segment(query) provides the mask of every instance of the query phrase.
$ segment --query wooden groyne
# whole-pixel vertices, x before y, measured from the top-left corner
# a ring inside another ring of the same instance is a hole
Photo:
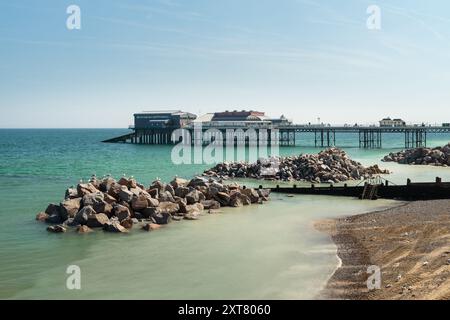
[[[418,200],[450,199],[450,182],[442,182],[441,178],[436,178],[436,182],[414,183],[408,178],[406,185],[393,185],[388,183],[376,184],[367,183],[363,185],[355,186],[335,186],[331,185],[325,186],[320,186],[312,185],[309,187],[299,187],[295,185],[291,187],[281,187],[278,185],[270,190],[275,193],[334,196],[355,197],[365,199],[393,199],[413,201]]]

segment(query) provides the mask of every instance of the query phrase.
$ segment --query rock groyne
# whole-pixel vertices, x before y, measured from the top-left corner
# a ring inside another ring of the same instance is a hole
[[[231,163],[227,162],[221,163],[210,169],[204,172],[204,176],[225,178],[246,178],[263,179],[287,181],[306,181],[316,183],[326,182],[329,183],[340,182],[352,180],[359,180],[379,174],[389,174],[389,170],[382,170],[376,165],[369,167],[365,167],[360,163],[353,160],[343,150],[336,148],[329,148],[317,154],[306,154],[297,156],[279,157],[272,157],[268,159],[260,159],[256,163],[236,162]]]
[[[52,224],[46,229],[50,232],[57,233],[65,232],[70,228],[75,228],[78,233],[88,233],[99,227],[108,232],[126,233],[136,225],[146,231],[153,231],[172,221],[189,220],[197,220],[206,209],[208,213],[215,213],[222,207],[237,207],[254,204],[261,204],[269,199],[270,190],[245,188],[233,183],[228,185],[221,183],[221,181],[199,177],[188,180],[176,177],[171,182],[166,184],[159,180],[154,181],[148,188],[138,182],[133,178],[122,178],[117,181],[110,176],[99,180],[94,175],[88,183],[81,183],[66,190],[65,199],[58,204],[49,204],[44,212],[36,214],[36,220]]]
[[[382,161],[387,162],[395,162],[400,164],[419,165],[443,166],[445,167],[450,166],[450,143],[442,147],[430,148],[421,148],[409,149],[405,150],[395,153],[391,153],[383,158]]]

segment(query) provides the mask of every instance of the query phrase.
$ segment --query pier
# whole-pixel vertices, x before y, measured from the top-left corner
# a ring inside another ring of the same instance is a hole
[[[268,141],[270,142],[270,137],[276,137],[280,146],[295,146],[298,139],[305,133],[314,133],[314,147],[328,147],[337,146],[336,133],[351,133],[355,134],[355,138],[359,143],[359,148],[371,149],[382,148],[383,136],[398,133],[402,133],[404,137],[404,147],[408,148],[427,147],[427,135],[430,133],[445,133],[450,134],[450,127],[398,127],[394,128],[374,127],[312,127],[296,125],[287,127],[257,127],[259,128],[233,126],[221,127],[214,126],[213,128],[221,132],[224,138],[227,134],[227,130],[247,130],[253,128],[259,136],[261,129],[269,137]],[[162,145],[176,144],[180,141],[172,141],[172,130],[162,129],[143,130],[135,128],[134,132],[118,137],[102,141],[111,143],[126,142],[135,144]],[[185,128],[190,134],[191,142],[195,143],[194,127],[187,127]],[[236,140],[243,139],[249,144],[249,138],[244,136],[241,138],[236,133]],[[203,126],[202,133],[204,133],[212,127]],[[213,140],[205,140],[203,144],[208,144]]]
[[[235,142],[241,145],[258,145],[261,139],[268,143],[275,143],[281,146],[296,146],[299,139],[305,136],[314,140],[314,147],[330,147],[339,145],[335,135],[344,133],[353,134],[355,138],[355,144],[364,149],[373,149],[382,148],[385,135],[394,135],[402,137],[405,148],[427,147],[427,134],[443,133],[450,134],[450,127],[444,124],[440,126],[406,125],[403,121],[391,126],[382,125],[386,119],[380,121],[380,126],[363,126],[301,125],[292,123],[283,116],[276,119],[270,119],[261,112],[253,111],[230,111],[208,114],[198,119],[192,114],[179,111],[157,111],[135,114],[135,125],[129,128],[134,132],[102,142],[126,142],[136,144],[159,145],[178,144],[181,140],[185,143],[196,144],[201,143],[205,145],[209,144],[217,138],[214,134],[219,133],[225,145],[227,137],[231,135]],[[183,137],[173,137],[173,132],[178,129],[184,129]]]
[[[325,185],[327,186],[317,186],[313,184],[309,187],[298,187],[294,185],[291,187],[280,187],[278,184],[275,188],[270,188],[272,192],[276,193],[291,194],[316,195],[336,196],[347,197],[353,197],[363,199],[391,199],[412,201],[425,200],[450,199],[450,182],[444,182],[438,177],[435,182],[421,182],[415,183],[408,179],[406,185],[392,185],[387,182],[374,184],[366,183],[364,185],[352,186],[345,185],[341,186]]]

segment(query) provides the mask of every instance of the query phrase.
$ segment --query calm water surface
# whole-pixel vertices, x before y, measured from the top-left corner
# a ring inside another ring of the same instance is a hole
[[[209,167],[201,165],[173,165],[170,159],[171,147],[99,143],[104,139],[123,134],[127,130],[0,130],[0,298],[57,298],[176,299],[251,299],[287,299],[314,298],[336,267],[335,247],[327,236],[315,230],[312,225],[317,219],[340,216],[379,209],[394,205],[394,201],[362,201],[341,198],[302,196],[291,198],[274,194],[271,201],[263,205],[232,209],[225,208],[221,214],[205,216],[199,221],[173,223],[159,232],[145,233],[138,230],[126,235],[107,234],[100,231],[82,236],[71,232],[63,235],[47,234],[44,225],[34,221],[35,214],[44,209],[48,203],[61,201],[66,187],[76,184],[80,179],[86,180],[93,174],[133,175],[140,181],[149,183],[157,177],[168,180],[177,175],[191,177]],[[394,172],[388,179],[396,183],[404,183],[407,177],[417,181],[429,181],[438,175],[450,182],[450,168],[414,167],[380,163],[385,167]],[[350,147],[354,140],[349,135],[337,138],[353,158],[366,164],[378,163],[384,154],[401,148],[401,140],[386,140],[384,150],[362,150]],[[82,274],[82,291],[66,290],[66,267],[74,264],[80,266]],[[316,153],[318,149],[307,147],[281,148],[282,154]],[[442,145],[450,140],[447,136],[429,137],[429,145]],[[299,142],[307,146],[306,137],[302,138]]]

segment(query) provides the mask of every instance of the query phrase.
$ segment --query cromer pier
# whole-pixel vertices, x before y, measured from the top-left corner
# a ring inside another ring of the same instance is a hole
[[[268,118],[262,112],[252,111],[228,111],[208,114],[198,118],[193,114],[176,110],[174,111],[151,111],[135,114],[135,125],[130,127],[131,133],[103,141],[109,143],[126,143],[156,145],[163,145],[176,144],[181,141],[194,144],[199,138],[199,133],[201,129],[200,138],[203,144],[208,144],[216,138],[211,132],[220,132],[224,140],[231,135],[235,142],[247,145],[253,142],[259,143],[259,138],[263,137],[269,143],[276,143],[281,146],[295,146],[298,139],[304,134],[314,141],[315,147],[330,147],[339,145],[336,139],[336,133],[346,133],[353,134],[360,148],[372,149],[383,148],[383,137],[387,135],[394,135],[398,138],[403,140],[405,148],[427,147],[427,134],[450,133],[450,126],[446,124],[435,126],[396,124],[392,125],[366,126],[357,125],[349,126],[317,125],[306,125],[294,124],[283,116],[275,119]],[[181,138],[171,136],[176,129],[184,129],[185,135]],[[255,142],[247,132],[253,131]]]

